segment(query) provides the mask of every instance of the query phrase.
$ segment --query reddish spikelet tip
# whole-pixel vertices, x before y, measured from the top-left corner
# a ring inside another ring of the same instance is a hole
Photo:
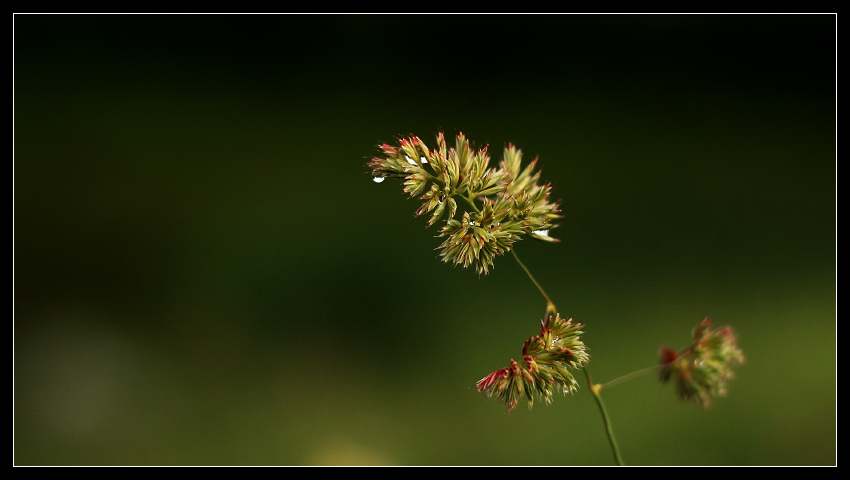
[[[679,357],[678,353],[668,348],[660,348],[660,361],[661,365],[668,365],[674,361]]]

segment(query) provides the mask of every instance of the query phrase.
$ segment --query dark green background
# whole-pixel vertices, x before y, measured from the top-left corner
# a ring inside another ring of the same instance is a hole
[[[585,324],[593,375],[601,382],[655,363],[659,345],[682,348],[704,315],[735,328],[747,358],[726,396],[708,410],[678,402],[670,386],[661,387],[650,374],[603,392],[628,464],[761,465],[833,465],[836,461],[836,225],[835,15],[719,16],[16,16],[14,20],[14,463],[19,464],[189,464],[608,465],[613,463],[599,415],[584,383],[576,394],[505,415],[503,406],[474,391],[477,379],[521,356],[522,341],[537,332],[544,301],[510,257],[499,257],[489,277],[439,263],[435,248],[440,243],[395,181],[374,184],[364,165],[379,144],[413,133],[432,145],[437,130],[489,144],[496,161],[509,141],[539,161],[565,216],[555,245],[523,240],[516,249],[563,313]]]

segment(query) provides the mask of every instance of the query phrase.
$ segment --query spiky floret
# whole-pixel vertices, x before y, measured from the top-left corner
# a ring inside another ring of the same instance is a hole
[[[520,172],[522,152],[512,145],[508,146],[498,167],[489,168],[488,147],[474,151],[462,133],[457,136],[454,148],[447,148],[443,133],[438,133],[436,149],[430,149],[416,136],[400,138],[398,147],[385,144],[378,146],[384,156],[373,158],[368,164],[375,179],[402,178],[405,192],[424,201],[415,215],[431,214],[426,226],[431,226],[448,213],[446,224],[439,234],[448,238],[438,247],[442,260],[465,268],[474,265],[478,273],[488,274],[496,256],[509,252],[515,242],[522,239],[524,235],[547,242],[558,242],[547,233],[557,226],[555,222],[560,216],[557,202],[550,201],[551,185],[539,185],[540,172],[534,172],[536,159]],[[465,207],[460,221],[455,219],[459,203]]]
[[[583,324],[573,324],[571,319],[563,319],[556,313],[541,321],[541,334],[528,339],[523,348],[524,367],[512,359],[509,367],[495,371],[477,382],[477,389],[490,397],[494,396],[507,406],[507,412],[515,408],[519,399],[525,397],[528,401],[529,409],[533,406],[535,396],[542,398],[546,403],[550,404],[555,391],[572,392],[578,388],[578,384],[569,369],[578,367],[590,360],[586,348],[581,339]]]
[[[660,369],[659,377],[663,384],[674,378],[677,395],[681,400],[694,402],[704,407],[710,406],[713,397],[725,396],[728,381],[734,377],[732,368],[744,362],[744,355],[737,345],[737,339],[731,327],[711,329],[712,321],[705,317],[693,331],[694,342],[689,346],[678,353],[668,348],[660,348]]]

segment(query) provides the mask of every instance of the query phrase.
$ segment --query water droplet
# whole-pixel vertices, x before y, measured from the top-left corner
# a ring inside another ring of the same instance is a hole
[[[533,231],[533,233],[539,235],[539,236],[548,237],[549,235],[549,231],[547,230],[535,230],[537,231]]]
[[[405,159],[408,160],[406,161],[412,165],[417,166],[417,163],[409,157],[410,156],[405,155]]]
[[[475,221],[470,221],[469,224],[471,226],[475,226]]]
[[[376,183],[382,183],[385,179],[385,177],[373,177],[373,181]]]
[[[422,164],[426,164],[428,163],[427,159],[423,156],[421,156],[420,159]]]

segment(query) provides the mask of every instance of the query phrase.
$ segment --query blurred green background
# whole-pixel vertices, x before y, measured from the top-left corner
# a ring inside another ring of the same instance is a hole
[[[544,302],[511,257],[499,257],[490,276],[441,264],[434,249],[440,242],[395,181],[373,184],[365,166],[378,144],[414,133],[433,146],[435,132],[463,133],[498,159],[509,141],[538,162],[565,214],[556,245],[524,240],[516,249],[563,313],[585,324],[594,380],[602,382],[656,362],[658,346],[685,347],[693,327],[705,316],[735,328],[747,359],[730,386],[730,394],[707,410],[680,402],[650,374],[603,392],[626,463],[637,465],[834,465],[836,461],[836,215],[835,16],[509,16],[206,16],[16,15],[14,19],[14,463],[19,464],[158,464],[609,465],[613,462],[598,412],[583,382],[579,393],[505,415],[503,406],[475,392],[475,381],[521,356],[522,341],[537,333]]]

